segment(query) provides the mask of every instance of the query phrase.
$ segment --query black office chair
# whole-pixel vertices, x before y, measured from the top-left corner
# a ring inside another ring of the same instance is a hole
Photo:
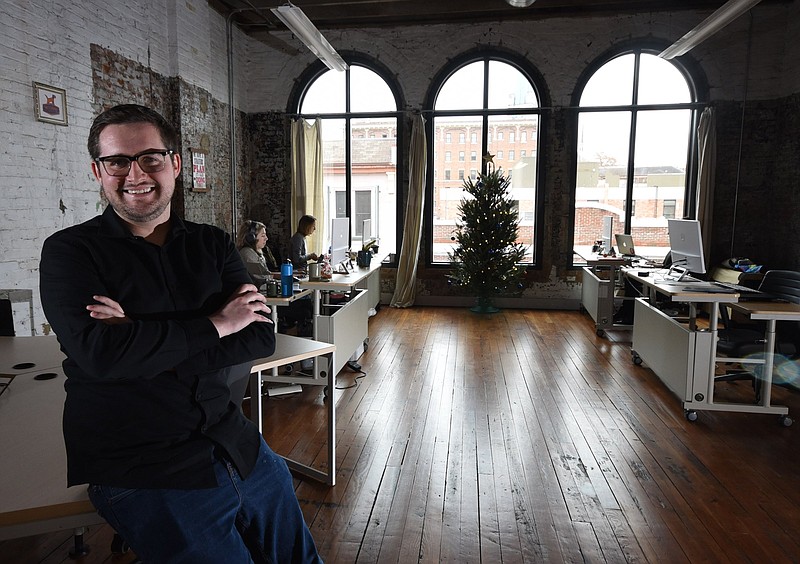
[[[721,307],[722,327],[718,332],[717,353],[734,358],[743,358],[763,352],[765,341],[765,326],[761,323],[735,324],[729,318],[726,307]],[[766,273],[758,289],[780,299],[800,304],[800,272],[783,270],[771,270]],[[800,349],[800,322],[783,321],[777,323],[775,353],[790,358],[796,358]],[[715,381],[725,381],[745,379],[751,379],[756,393],[756,401],[760,400],[760,386],[752,370],[739,369],[728,371],[725,375],[717,377]]]
[[[8,336],[12,337],[15,336],[15,331],[13,318],[12,307],[10,299],[0,299],[0,336]]]

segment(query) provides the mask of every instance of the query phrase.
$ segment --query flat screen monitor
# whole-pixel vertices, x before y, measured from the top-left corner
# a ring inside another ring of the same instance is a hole
[[[698,220],[676,219],[668,219],[668,231],[673,267],[683,268],[692,273],[704,274],[706,270],[700,224]]]
[[[372,219],[365,219],[362,223],[362,241],[366,243],[372,238]]]
[[[613,245],[613,216],[604,216],[602,219],[602,231],[601,235],[602,243],[602,248],[603,252],[608,253],[611,249]]]
[[[336,270],[340,264],[346,270],[344,263],[348,260],[348,254],[350,246],[350,222],[348,217],[342,218],[333,218],[331,229],[331,267]]]
[[[615,237],[618,249],[620,255],[626,256],[633,257],[637,256],[635,251],[633,239],[631,235],[627,234],[616,234]]]

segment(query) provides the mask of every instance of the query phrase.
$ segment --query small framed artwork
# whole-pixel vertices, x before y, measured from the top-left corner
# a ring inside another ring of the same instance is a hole
[[[35,117],[39,121],[67,126],[68,124],[67,99],[65,90],[36,82],[33,82],[33,86],[35,103]]]
[[[200,149],[191,149],[192,169],[192,192],[206,192],[210,189],[207,183],[207,152]]]

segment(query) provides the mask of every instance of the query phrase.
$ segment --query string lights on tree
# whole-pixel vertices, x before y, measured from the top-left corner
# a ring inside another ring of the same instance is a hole
[[[509,193],[510,179],[505,176],[501,170],[495,168],[492,153],[487,153],[484,157],[486,172],[478,175],[476,180],[465,178],[463,189],[467,193],[458,206],[459,216],[452,239],[458,245],[449,255],[452,271],[448,278],[451,284],[465,288],[476,296],[477,304],[472,310],[483,313],[499,311],[493,304],[493,298],[499,295],[520,292],[524,268],[520,265],[525,255],[524,245],[518,241],[519,215],[517,206]]]

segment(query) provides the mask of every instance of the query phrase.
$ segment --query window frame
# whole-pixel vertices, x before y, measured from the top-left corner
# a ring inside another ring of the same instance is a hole
[[[571,158],[571,182],[572,186],[569,231],[569,246],[570,266],[574,268],[584,266],[573,253],[576,215],[579,120],[581,113],[606,112],[631,112],[626,185],[626,200],[623,206],[625,217],[625,233],[630,234],[632,225],[632,217],[635,212],[634,189],[636,119],[639,112],[657,110],[691,110],[691,114],[685,176],[683,217],[696,217],[697,171],[698,164],[697,153],[697,128],[702,110],[709,105],[707,80],[698,63],[688,55],[679,60],[673,59],[668,61],[678,70],[685,80],[690,94],[691,102],[660,104],[638,104],[634,103],[608,106],[580,106],[581,98],[588,83],[602,67],[616,58],[631,54],[635,56],[632,101],[634,92],[638,87],[640,60],[642,54],[658,56],[669,44],[659,40],[632,40],[613,47],[594,60],[583,72],[576,83],[571,102],[573,112],[571,138],[573,148]]]
[[[352,168],[352,121],[365,118],[394,118],[396,122],[396,161],[395,188],[397,196],[395,214],[395,232],[396,248],[392,254],[393,260],[388,261],[387,266],[396,267],[403,240],[403,224],[406,193],[404,187],[407,183],[407,171],[404,165],[407,151],[405,144],[405,123],[403,110],[406,106],[405,98],[394,73],[382,63],[375,59],[358,53],[342,51],[338,52],[348,65],[346,77],[345,112],[325,114],[302,114],[300,109],[306,95],[316,80],[330,70],[325,64],[318,60],[310,64],[297,80],[287,103],[287,115],[292,118],[319,119],[344,119],[346,132],[345,167],[345,187],[347,216],[351,219],[351,239],[356,235],[353,227],[354,207]],[[349,112],[351,100],[350,71],[351,66],[361,66],[379,76],[393,95],[397,109],[391,111],[369,112]],[[292,232],[296,226],[290,226]]]
[[[424,106],[426,114],[426,135],[428,139],[434,139],[436,117],[447,117],[460,116],[481,118],[481,173],[486,173],[487,165],[483,160],[486,149],[492,142],[490,119],[495,116],[529,114],[537,117],[537,159],[534,225],[532,252],[532,262],[525,264],[526,269],[537,269],[542,267],[544,242],[546,145],[549,117],[550,97],[542,74],[524,57],[512,51],[494,47],[478,47],[452,59],[441,69],[430,83]],[[476,62],[483,62],[485,73],[490,61],[508,64],[516,69],[529,81],[537,98],[537,106],[513,109],[501,108],[490,109],[486,107],[488,84],[484,84],[484,107],[464,110],[435,110],[436,99],[447,80],[463,67]],[[433,242],[434,223],[433,218],[433,199],[434,185],[433,172],[436,143],[429,143],[423,225],[425,246],[423,250],[426,268],[450,269],[450,263],[433,262],[434,251]]]

